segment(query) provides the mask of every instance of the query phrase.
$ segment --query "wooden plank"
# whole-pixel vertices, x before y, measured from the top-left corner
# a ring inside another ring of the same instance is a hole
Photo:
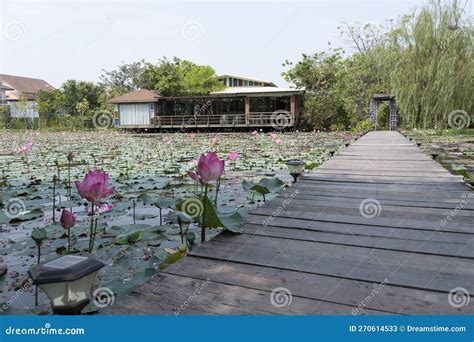
[[[162,273],[138,288],[131,294],[127,296],[118,304],[115,310],[113,305],[105,314],[121,314],[125,312],[129,314],[180,315],[261,315],[276,314],[293,315],[310,314],[315,308],[319,308],[328,314],[348,315],[354,307],[352,306],[313,299],[301,296],[292,295],[290,305],[281,307],[274,306],[270,299],[271,291],[250,288],[248,284],[244,286],[238,286],[226,284],[204,278],[195,278],[178,274]],[[369,309],[362,313],[382,315],[386,313],[382,311]]]
[[[199,247],[193,255],[229,261],[243,262],[268,267],[278,267],[283,269],[335,276],[357,280],[376,282],[386,278],[393,284],[401,286],[447,292],[454,287],[452,279],[457,279],[470,293],[474,293],[474,270],[472,261],[459,258],[420,254],[407,252],[380,250],[362,247],[322,244],[305,241],[298,241],[269,237],[240,235],[230,238],[229,233],[223,235]]]
[[[279,217],[278,220],[274,220],[268,221],[267,226],[286,228],[290,227],[296,229],[302,229],[308,231],[315,231],[339,233],[343,234],[346,233],[358,236],[369,236],[391,238],[399,238],[403,240],[434,241],[453,243],[463,245],[473,237],[473,235],[464,233],[452,232],[432,231],[428,232],[424,230],[396,227],[388,227],[372,225],[370,226],[362,224],[343,223],[318,221],[311,221]],[[268,216],[251,214],[246,218],[247,225],[255,224],[263,226]]]
[[[217,260],[194,257],[190,257],[188,261],[169,268],[164,272],[177,275],[182,275],[203,280],[208,279],[234,285],[262,289],[269,291],[279,287],[286,287],[292,295],[346,305],[352,308],[357,307],[369,296],[379,284],[377,283],[350,280],[302,272],[297,272],[271,268],[264,268],[252,265],[231,262],[223,263]],[[394,286],[389,283],[382,282],[379,287],[381,295],[367,302],[366,308],[394,314],[461,314],[457,309],[450,306],[445,293],[425,291]],[[321,312],[323,308],[315,306],[312,313],[317,314]],[[469,310],[474,313],[474,305]],[[345,314],[352,314],[352,309]],[[392,300],[397,297],[397,301]]]
[[[439,230],[439,231],[452,232],[473,233],[472,221],[463,222],[460,217],[455,216],[451,224],[441,225],[439,220],[430,220],[430,218],[425,216],[423,220],[417,219],[417,214],[408,215],[393,213],[382,216],[378,216],[373,218],[366,218],[361,216],[359,210],[351,212],[346,209],[323,207],[325,208],[314,208],[313,212],[298,210],[282,210],[277,217],[281,217],[314,221],[314,220],[328,222],[352,223],[390,227],[399,227],[419,229],[430,231]],[[270,217],[274,215],[276,209],[264,206],[257,209],[252,213]]]
[[[359,235],[354,235],[346,231],[344,233],[322,232],[310,230],[289,228],[290,227],[277,227],[258,225],[246,225],[245,234],[249,234],[272,237],[285,238],[289,240],[297,240],[336,244],[351,246],[368,247],[372,248],[425,254],[440,255],[451,257],[460,257],[474,259],[474,248],[465,248],[468,240],[463,243],[452,243],[444,241],[414,240],[403,239],[393,234],[390,236],[378,237]],[[470,240],[474,241],[474,236],[471,236]],[[429,238],[429,235],[425,237]]]
[[[290,209],[305,210],[310,212],[314,212],[320,208],[324,210],[324,208],[333,208],[336,202],[339,209],[350,209],[350,212],[360,213],[359,208],[364,200],[376,200],[380,206],[380,215],[387,213],[397,215],[401,213],[409,215],[416,213],[419,219],[425,219],[438,222],[451,214],[456,207],[452,208],[434,208],[427,205],[422,206],[423,210],[420,214],[420,206],[414,207],[406,205],[391,205],[381,201],[376,198],[369,198],[353,201],[341,200],[338,198],[312,199],[308,200],[300,199],[297,195],[285,204],[285,208]],[[462,217],[458,222],[470,222],[472,218],[473,210],[465,209],[462,206],[456,212],[456,217]],[[285,198],[278,198],[278,199],[265,204],[265,208],[278,208],[283,202]]]

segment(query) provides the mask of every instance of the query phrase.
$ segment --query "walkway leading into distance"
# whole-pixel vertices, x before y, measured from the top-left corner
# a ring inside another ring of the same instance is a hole
[[[381,131],[367,134],[271,201],[256,209],[247,216],[243,234],[236,235],[226,232],[197,248],[181,261],[171,266],[123,298],[116,298],[115,304],[102,313],[107,314],[207,314],[211,315],[270,314],[294,315],[409,314],[474,314],[474,194],[459,177],[452,175],[397,132]]]

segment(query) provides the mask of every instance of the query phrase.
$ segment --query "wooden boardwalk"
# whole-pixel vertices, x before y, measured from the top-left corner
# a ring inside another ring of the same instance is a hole
[[[460,178],[452,175],[397,132],[371,132],[332,158],[322,166],[285,191],[277,198],[254,210],[247,218],[243,235],[234,235],[227,232],[202,245],[180,262],[171,266],[124,298],[119,298],[104,314],[203,314],[220,315],[253,314],[328,315],[375,314],[474,314],[474,308],[474,199],[474,194]]]

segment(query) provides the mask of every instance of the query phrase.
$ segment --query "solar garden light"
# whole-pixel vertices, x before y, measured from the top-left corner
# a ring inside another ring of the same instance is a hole
[[[286,162],[286,166],[288,167],[290,174],[294,179],[294,182],[297,182],[298,177],[304,172],[305,164],[305,162],[301,160],[293,159],[294,160],[289,160]]]
[[[331,157],[333,157],[337,150],[335,147],[333,147],[329,149],[328,152],[329,152]]]
[[[38,285],[46,294],[50,300],[52,309],[54,314],[65,315],[72,315],[79,314],[82,310],[90,301],[89,296],[94,282],[99,271],[105,264],[88,253],[82,253],[77,255],[68,255],[57,258],[51,261],[35,265],[30,268],[29,274],[34,284]]]

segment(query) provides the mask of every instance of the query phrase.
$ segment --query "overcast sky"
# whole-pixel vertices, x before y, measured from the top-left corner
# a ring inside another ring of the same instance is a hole
[[[176,56],[196,62],[213,66],[218,74],[227,73],[242,75],[272,81],[284,86],[281,74],[284,69],[281,64],[287,60],[298,61],[302,53],[311,53],[328,48],[328,41],[333,47],[344,45],[339,36],[337,28],[342,21],[355,22],[373,22],[383,24],[386,19],[395,19],[424,3],[419,0],[383,0],[269,1],[199,1],[187,2],[155,0],[120,0],[116,1],[68,0],[47,1],[0,0],[0,26],[2,30],[0,49],[0,72],[44,79],[56,87],[68,79],[97,81],[103,69],[111,70],[121,63],[141,60],[154,61],[163,56]]]

